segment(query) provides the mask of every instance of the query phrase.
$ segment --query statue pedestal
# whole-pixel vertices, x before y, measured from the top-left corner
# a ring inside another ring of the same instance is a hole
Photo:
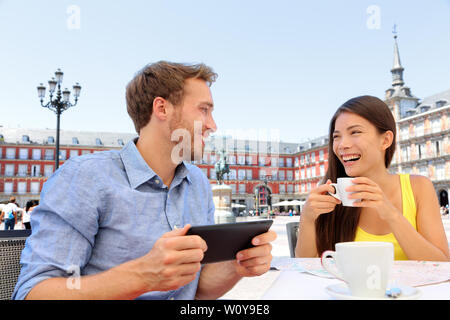
[[[232,212],[231,203],[232,194],[232,190],[230,186],[223,184],[219,184],[221,185],[216,185],[212,187],[213,199],[215,207],[215,224],[222,223],[231,223],[237,220]]]

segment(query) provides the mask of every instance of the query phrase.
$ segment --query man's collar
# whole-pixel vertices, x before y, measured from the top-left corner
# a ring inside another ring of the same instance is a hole
[[[126,171],[131,187],[135,189],[144,183],[150,180],[157,175],[149,166],[143,158],[136,146],[137,138],[135,138],[127,143],[124,147],[120,152],[120,155]],[[193,183],[192,182],[190,174],[189,164],[183,162],[178,165],[175,171],[174,179],[182,179],[186,178],[189,183]]]

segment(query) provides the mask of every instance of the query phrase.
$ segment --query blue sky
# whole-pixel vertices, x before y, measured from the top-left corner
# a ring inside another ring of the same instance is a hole
[[[56,117],[52,112],[39,106],[36,87],[42,81],[45,85],[58,67],[64,71],[64,86],[70,88],[77,81],[83,86],[78,106],[63,112],[61,125],[63,129],[91,131],[134,132],[134,127],[126,112],[125,87],[136,72],[148,63],[160,60],[195,63],[203,62],[211,66],[220,75],[211,89],[215,103],[214,116],[221,132],[230,133],[249,130],[278,130],[282,141],[297,142],[327,134],[328,122],[337,107],[351,97],[368,94],[383,98],[385,90],[390,87],[393,56],[392,25],[397,24],[399,46],[406,84],[418,98],[423,98],[450,88],[450,0],[416,1],[292,1],[282,0],[172,1],[168,0],[152,1],[49,1],[24,1],[0,0],[0,125],[29,128],[56,128]],[[377,14],[367,9],[375,6]]]

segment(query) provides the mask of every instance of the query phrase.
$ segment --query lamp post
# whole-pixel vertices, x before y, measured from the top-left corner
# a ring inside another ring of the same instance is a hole
[[[59,147],[60,125],[60,119],[61,113],[71,107],[76,105],[80,95],[81,87],[78,82],[73,86],[74,104],[70,103],[70,96],[71,92],[66,88],[61,92],[61,86],[63,78],[63,73],[59,68],[55,73],[55,77],[48,81],[49,87],[49,101],[46,105],[43,102],[45,95],[46,87],[42,83],[37,87],[38,93],[38,97],[40,98],[41,106],[47,108],[51,110],[56,113],[57,118],[56,141],[55,169],[56,171],[59,167]],[[55,91],[57,87],[56,96],[53,100],[53,95]]]

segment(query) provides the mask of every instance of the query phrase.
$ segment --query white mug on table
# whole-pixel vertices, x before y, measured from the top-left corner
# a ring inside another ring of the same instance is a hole
[[[347,283],[352,295],[363,297],[383,297],[385,294],[390,272],[394,259],[394,251],[393,244],[388,242],[344,242],[336,244],[336,251],[325,251],[322,255],[321,262],[325,270]],[[330,255],[333,259],[327,259]],[[331,264],[334,259],[335,265]]]

